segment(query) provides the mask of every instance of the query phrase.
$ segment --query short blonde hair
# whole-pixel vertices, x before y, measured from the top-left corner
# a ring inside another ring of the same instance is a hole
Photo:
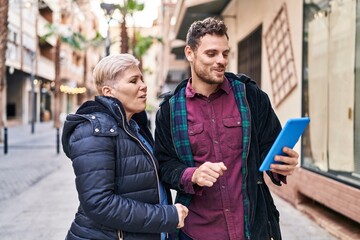
[[[95,67],[93,71],[93,76],[95,80],[96,87],[99,94],[102,95],[102,88],[107,85],[113,86],[118,75],[121,75],[124,71],[133,66],[139,66],[139,60],[134,57],[134,56],[130,54],[125,53],[123,54],[115,54],[107,56],[101,59]]]

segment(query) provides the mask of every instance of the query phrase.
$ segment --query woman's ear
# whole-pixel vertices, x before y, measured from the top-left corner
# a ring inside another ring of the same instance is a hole
[[[112,88],[111,88],[108,86],[103,86],[102,88],[102,92],[103,96],[115,97],[114,96],[112,92]]]

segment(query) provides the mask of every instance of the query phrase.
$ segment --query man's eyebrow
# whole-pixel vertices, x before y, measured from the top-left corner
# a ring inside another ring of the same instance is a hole
[[[207,49],[203,51],[206,52],[230,52],[230,49],[227,49],[223,51],[219,51],[218,49]]]
[[[208,49],[204,50],[204,52],[219,52],[219,50],[215,49]]]

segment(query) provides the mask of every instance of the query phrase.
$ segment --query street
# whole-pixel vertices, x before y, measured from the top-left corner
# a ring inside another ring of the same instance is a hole
[[[8,154],[3,154],[3,143],[0,144],[0,217],[0,240],[57,240],[64,239],[67,231],[72,221],[77,208],[78,202],[75,188],[74,177],[71,162],[60,149],[60,154],[56,154],[56,132],[51,123],[36,124],[35,133],[30,134],[30,125],[13,127],[9,128],[9,145]],[[304,214],[295,209],[290,204],[273,194],[277,207],[280,212],[281,224],[283,239],[288,240],[306,239],[313,240],[337,240]]]

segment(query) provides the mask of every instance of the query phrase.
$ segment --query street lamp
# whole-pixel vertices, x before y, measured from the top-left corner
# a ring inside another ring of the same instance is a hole
[[[33,51],[30,52],[31,56],[32,65],[31,72],[31,78],[30,76],[31,84],[31,104],[32,108],[31,121],[31,133],[33,134],[35,131],[36,111],[36,107],[35,88],[35,73],[34,75],[35,67],[35,63],[36,53]]]
[[[115,8],[116,10],[116,5],[114,4],[101,2],[100,6],[104,11],[104,13],[107,19],[107,33],[105,43],[106,51],[106,55],[107,57],[110,53],[110,21],[112,20],[112,16],[114,12]]]

